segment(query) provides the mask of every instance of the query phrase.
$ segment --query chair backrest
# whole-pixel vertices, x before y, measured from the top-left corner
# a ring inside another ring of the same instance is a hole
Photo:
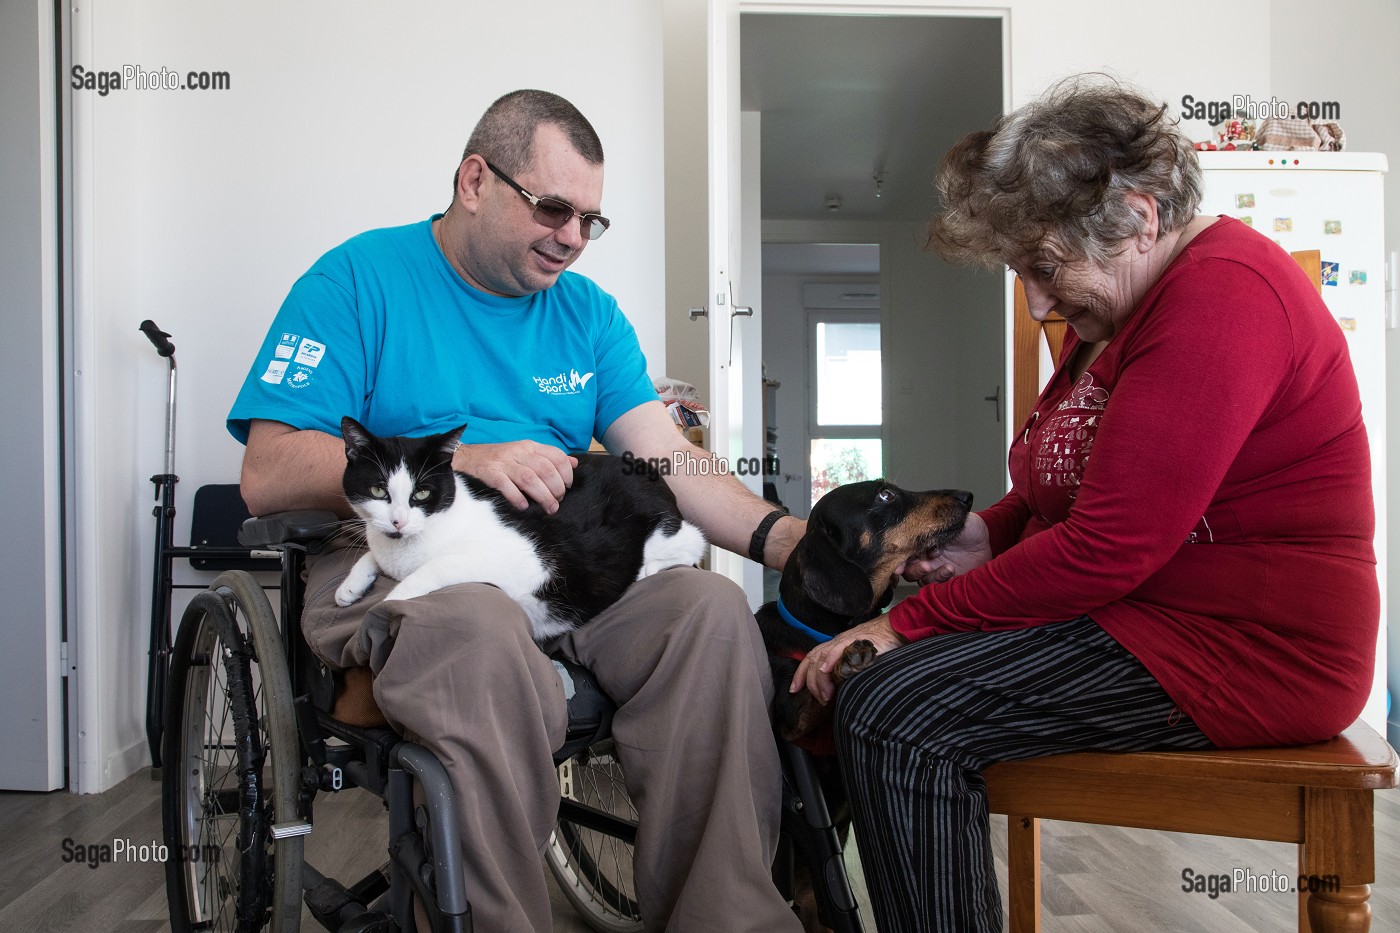
[[[196,490],[191,519],[191,547],[241,548],[237,531],[250,516],[240,493],[238,484],[214,484],[203,486]],[[189,562],[195,570],[220,572],[226,570],[266,571],[277,572],[282,564],[278,557],[253,557],[250,550],[249,556],[192,557]]]

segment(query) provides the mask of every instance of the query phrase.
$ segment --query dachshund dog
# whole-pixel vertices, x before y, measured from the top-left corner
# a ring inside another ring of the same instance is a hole
[[[782,576],[778,600],[764,605],[754,614],[770,658],[775,693],[771,713],[780,736],[815,753],[816,771],[837,836],[843,846],[850,830],[849,811],[829,727],[832,708],[805,691],[787,692],[801,659],[813,646],[878,615],[892,598],[899,565],[953,539],[962,529],[972,504],[972,494],[958,490],[911,492],[881,480],[842,485],[823,496],[812,508],[805,533],[789,557]],[[807,933],[827,932],[807,865],[799,858],[794,865],[792,896],[794,908]],[[849,645],[835,673],[838,684],[875,661],[874,645],[863,639]]]
[[[954,538],[962,529],[972,503],[972,494],[961,490],[908,491],[879,479],[840,486],[825,495],[812,507],[805,534],[790,555],[781,579],[778,600],[761,606],[755,616],[771,659],[775,689],[773,717],[781,736],[791,741],[813,734],[829,717],[832,710],[804,691],[793,694],[787,690],[801,659],[811,647],[879,614],[892,598],[899,565]],[[846,648],[834,679],[839,683],[870,664],[875,658],[873,644],[863,639]]]

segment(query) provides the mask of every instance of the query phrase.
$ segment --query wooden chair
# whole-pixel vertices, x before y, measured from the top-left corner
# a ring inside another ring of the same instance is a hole
[[[1360,720],[1341,735],[1327,742],[1301,747],[1180,752],[1078,753],[994,765],[985,771],[990,810],[1008,815],[1010,933],[1040,933],[1040,819],[1051,819],[1293,843],[1300,846],[1298,875],[1338,883],[1299,893],[1299,933],[1365,933],[1370,927],[1369,886],[1374,880],[1373,790],[1397,787],[1396,752]]]

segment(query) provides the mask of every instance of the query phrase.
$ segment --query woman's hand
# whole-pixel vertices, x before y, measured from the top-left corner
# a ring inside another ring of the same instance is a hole
[[[528,440],[496,444],[462,445],[455,452],[453,462],[454,468],[471,474],[502,493],[516,509],[525,509],[531,500],[540,503],[551,514],[558,510],[560,501],[573,481],[573,469],[577,464],[577,459],[556,448]]]
[[[907,562],[895,571],[906,580],[924,585],[945,582],[992,559],[988,530],[984,521],[975,512],[969,514],[963,529],[953,540],[918,557]]]
[[[788,692],[795,693],[804,688],[823,704],[830,703],[838,683],[836,671],[848,646],[862,639],[869,641],[877,654],[887,651],[905,644],[905,639],[893,630],[887,614],[856,626],[828,641],[813,648],[802,661],[793,676]]]

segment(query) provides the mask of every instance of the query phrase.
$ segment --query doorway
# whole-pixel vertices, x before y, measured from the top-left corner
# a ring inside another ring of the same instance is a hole
[[[761,114],[760,177],[763,254],[763,357],[769,380],[778,382],[775,423],[782,471],[779,495],[798,514],[805,514],[812,482],[810,449],[822,428],[813,422],[810,376],[794,364],[811,356],[812,309],[792,297],[808,286],[865,283],[879,296],[875,314],[881,347],[879,446],[884,476],[911,489],[957,487],[971,490],[981,506],[995,501],[1005,492],[1006,302],[1003,276],[949,265],[923,250],[924,230],[937,205],[932,180],[938,161],[959,137],[992,124],[1005,105],[1003,21],[999,16],[909,15],[746,13],[740,9],[740,108]],[[870,436],[869,426],[847,425],[845,434]]]

